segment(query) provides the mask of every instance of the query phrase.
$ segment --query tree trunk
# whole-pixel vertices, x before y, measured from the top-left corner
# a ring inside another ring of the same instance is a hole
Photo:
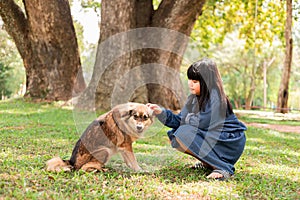
[[[251,71],[251,78],[250,85],[250,89],[246,97],[245,102],[245,108],[246,110],[250,110],[252,106],[252,103],[254,95],[256,88],[256,75],[258,66],[256,65],[256,61],[254,61],[253,67]]]
[[[200,14],[205,1],[193,0],[163,0],[157,10],[153,10],[152,0],[122,0],[113,2],[106,0],[102,0],[101,11],[100,39],[98,44],[97,55],[92,79],[85,93],[81,96],[80,107],[89,107],[103,110],[107,110],[116,104],[132,101],[144,103],[148,102],[157,103],[165,107],[170,108],[175,110],[180,108],[184,100],[184,94],[180,79],[180,74],[179,70],[183,55],[185,50],[195,21]]]
[[[277,105],[277,112],[284,113],[288,113],[288,105],[289,87],[289,83],[291,70],[292,56],[293,41],[292,40],[292,0],[287,0],[287,5],[286,3],[287,9],[286,11],[287,15],[285,29],[285,36],[286,44],[285,55],[284,66],[283,68],[281,81],[279,89]]]
[[[156,53],[150,54],[145,54],[142,62],[146,63],[150,62],[159,64],[163,67],[152,69],[149,74],[153,77],[164,80],[163,84],[156,84],[160,81],[156,81],[156,83],[147,85],[148,90],[149,102],[156,103],[173,110],[180,109],[184,102],[185,96],[180,78],[180,67],[184,53],[190,38],[189,38],[195,22],[198,17],[201,13],[205,1],[194,0],[186,1],[174,1],[166,0],[162,1],[158,9],[154,14],[150,26],[170,29],[178,32],[172,33],[168,31],[159,38],[162,43],[161,48],[152,50]],[[170,88],[172,83],[174,89]],[[173,73],[170,73],[170,67]]]
[[[1,9],[0,14],[5,24],[5,28],[14,41],[23,60],[26,73],[26,92],[25,96],[37,100],[55,101],[56,100],[69,100],[72,96],[72,91],[79,94],[85,87],[85,85],[82,73],[77,41],[70,10],[69,4],[67,0],[23,0],[26,15],[13,0],[1,1],[0,6]]]

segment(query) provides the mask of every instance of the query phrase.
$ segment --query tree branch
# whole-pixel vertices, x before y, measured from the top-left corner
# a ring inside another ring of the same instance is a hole
[[[161,28],[162,24],[164,28],[167,28],[178,31],[187,35],[191,35],[190,34],[193,28],[193,25],[198,17],[202,12],[202,8],[206,0],[163,0],[159,6],[153,17],[153,26],[160,26]]]
[[[6,30],[8,34],[12,37],[21,56],[22,56],[23,59],[26,51],[25,50],[27,46],[26,39],[28,35],[28,25],[27,20],[25,15],[21,9],[14,1],[15,0],[0,0],[0,15],[4,23],[5,30]]]

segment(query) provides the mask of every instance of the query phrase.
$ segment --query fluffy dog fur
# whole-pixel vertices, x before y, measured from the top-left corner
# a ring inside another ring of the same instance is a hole
[[[63,160],[58,157],[53,158],[46,163],[47,169],[49,171],[69,171],[73,169],[77,170],[81,169],[88,172],[97,170],[102,171],[104,166],[110,159],[113,154],[120,152],[127,166],[136,171],[141,170],[136,160],[132,147],[132,143],[143,135],[143,133],[153,122],[152,112],[146,105],[137,103],[125,103],[127,104],[122,104],[115,107],[110,111],[100,116],[89,125],[76,144],[73,150],[70,160]]]

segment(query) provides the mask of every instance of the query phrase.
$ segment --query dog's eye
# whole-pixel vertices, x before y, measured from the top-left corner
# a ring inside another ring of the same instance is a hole
[[[137,114],[134,114],[133,116],[136,121],[139,117]]]
[[[145,114],[143,117],[144,120],[147,120],[148,118],[147,114],[146,116]]]

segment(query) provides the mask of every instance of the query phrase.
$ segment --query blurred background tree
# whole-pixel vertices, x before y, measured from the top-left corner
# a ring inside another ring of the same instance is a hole
[[[236,108],[257,108],[261,107],[276,108],[279,87],[283,66],[285,41],[284,36],[286,13],[285,7],[286,1],[275,0],[273,1],[266,0],[228,1],[208,0],[203,8],[202,14],[197,20],[191,35],[189,44],[185,55],[185,59],[181,65],[182,79],[186,79],[185,72],[187,67],[192,62],[205,56],[211,57],[216,60],[222,74],[225,88],[228,95]],[[300,109],[300,41],[300,24],[299,19],[300,5],[298,0],[293,1],[293,26],[292,33],[294,50],[289,85],[290,98],[288,104],[290,108]],[[88,84],[92,74],[95,61],[97,44],[88,44],[83,41],[82,31],[83,31],[82,25],[75,21],[75,27],[79,45],[81,61],[84,69],[84,76]],[[98,15],[100,20],[101,0],[80,0],[83,10],[93,10]],[[4,62],[3,59],[7,59],[7,55],[1,54],[0,61],[11,68],[16,69],[15,67],[11,67],[12,62]],[[153,9],[157,9],[162,1],[158,0],[153,0]],[[1,36],[0,40],[7,41],[7,35]],[[2,45],[0,54],[4,48]],[[19,82],[18,84],[17,88],[21,87]],[[23,78],[17,79],[22,82]],[[99,28],[95,26],[95,30]]]
[[[11,0],[0,0],[0,15],[3,22],[3,26],[14,42],[23,61],[26,77],[26,90],[25,97],[39,101],[46,101],[69,100],[75,93],[79,93],[85,89],[85,83],[83,79],[81,66],[78,49],[78,45],[70,10],[69,2],[66,0],[58,0],[52,1],[42,0],[23,0],[23,2]]]
[[[285,30],[286,12],[286,1],[282,1],[278,0],[274,1],[261,0],[239,1],[220,1],[208,0],[204,7],[202,15],[197,22],[191,36],[193,40],[191,47],[197,49],[201,55],[213,57],[217,60],[219,67],[224,79],[224,84],[228,94],[236,108],[241,108],[242,104],[247,110],[256,107],[262,107],[275,108],[278,96],[278,90],[281,78],[284,54],[285,42],[284,34]],[[293,22],[298,24],[293,26],[293,37],[295,41],[299,37],[299,12],[299,1],[293,1]],[[293,92],[293,104],[300,108],[300,97],[299,93]],[[289,83],[294,88],[289,91],[295,91],[296,88],[293,79],[300,80],[296,73],[291,73],[291,79]],[[299,64],[293,62],[292,67],[292,72],[299,71]],[[294,48],[299,48],[299,44],[293,44]],[[294,59],[298,52],[294,51]],[[289,105],[292,103],[290,100]]]

